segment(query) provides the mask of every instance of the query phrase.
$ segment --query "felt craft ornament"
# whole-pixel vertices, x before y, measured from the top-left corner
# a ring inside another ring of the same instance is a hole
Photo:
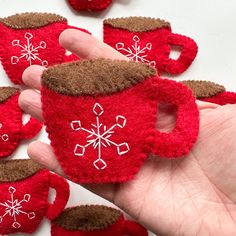
[[[74,10],[79,11],[83,10],[94,11],[100,11],[106,9],[112,2],[112,0],[68,0],[69,3]]]
[[[23,84],[22,75],[25,69],[31,65],[41,65],[46,67],[52,65],[64,62],[65,61],[72,61],[76,59],[75,55],[71,55],[67,56],[64,48],[60,47],[58,39],[62,31],[69,28],[79,29],[78,28],[67,25],[67,19],[59,15],[47,13],[22,13],[0,19],[0,35],[5,36],[0,38],[0,55],[3,66],[11,81],[16,84]],[[87,31],[80,29],[81,30],[87,32]]]
[[[18,100],[20,92],[18,89],[11,87],[0,87],[0,158],[8,157],[13,153],[19,144],[20,141],[26,139],[30,139],[37,135],[41,129],[43,125],[39,121],[32,117],[30,117],[29,121],[24,125],[22,119],[23,114],[18,104]]]
[[[111,46],[135,62],[140,62],[145,63],[157,68],[159,73],[166,72],[172,74],[178,74],[182,73],[191,65],[197,54],[198,48],[196,43],[191,38],[181,35],[173,33],[172,32],[170,23],[163,20],[144,17],[130,17],[126,18],[122,18],[108,19],[104,21],[104,42]],[[180,50],[180,55],[177,60],[170,58],[171,47],[178,47]]]
[[[232,104],[236,104],[236,93],[232,92],[226,91],[224,86],[208,81],[200,81],[189,80],[185,81],[182,81],[182,83],[189,87],[193,92],[196,98],[203,101],[208,102],[214,103],[220,105]]]
[[[59,217],[52,221],[51,226],[51,235],[54,236],[117,236],[125,236],[123,235],[132,236],[148,236],[147,230],[139,224],[132,221],[126,220],[122,212],[116,209],[110,207],[99,205],[81,205],[83,206],[74,207],[66,209],[64,211]]]
[[[132,179],[138,171],[150,152],[163,157],[179,157],[188,153],[193,145],[197,138],[199,126],[199,113],[192,92],[185,85],[158,77],[155,69],[145,64],[128,61],[115,61],[103,59],[96,59],[64,64],[52,67],[43,73],[41,94],[43,114],[47,131],[54,151],[67,177],[77,183],[96,183],[123,182]],[[155,125],[158,115],[157,106],[158,102],[170,103],[177,107],[176,126],[171,133],[163,133],[157,130]]]
[[[54,174],[35,163],[29,159],[24,159],[20,160],[1,161],[0,166],[0,234],[26,233],[31,234],[37,229],[42,220],[45,216],[50,220],[55,219],[64,209],[69,197],[69,186],[66,180]],[[48,203],[49,188],[52,188],[56,190],[56,196],[53,203]]]

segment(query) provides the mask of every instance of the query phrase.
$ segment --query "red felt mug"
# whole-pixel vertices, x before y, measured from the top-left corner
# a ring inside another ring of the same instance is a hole
[[[83,10],[94,11],[98,11],[106,9],[112,2],[112,0],[68,0],[69,3],[74,10],[79,11]]]
[[[18,100],[20,92],[18,89],[11,87],[0,87],[0,158],[8,157],[13,153],[19,144],[20,141],[26,139],[30,139],[37,135],[41,129],[43,125],[39,121],[32,117],[30,117],[29,121],[24,125],[22,119],[23,113],[18,104]]]
[[[75,182],[82,183],[105,182],[122,182],[132,179],[138,171],[150,152],[163,157],[177,157],[187,154],[190,150],[197,138],[199,125],[199,112],[191,91],[185,85],[158,77],[155,69],[145,64],[128,61],[115,61],[103,59],[97,59],[59,65],[50,68],[42,75],[42,88],[41,93],[43,114],[47,131],[54,151],[66,175]],[[156,124],[158,113],[157,105],[161,102],[170,103],[176,106],[176,127],[169,133],[157,131]]]
[[[11,81],[16,84],[22,84],[22,74],[27,67],[31,65],[41,65],[45,67],[67,61],[74,61],[76,56],[72,55],[67,56],[64,48],[60,47],[58,39],[62,31],[69,28],[75,28],[68,25],[67,23],[67,19],[59,15],[47,13],[22,13],[0,19],[0,35],[4,35],[4,37],[0,37],[0,55],[3,66]]]
[[[190,38],[182,35],[176,34],[172,32],[170,23],[163,20],[144,17],[130,17],[126,18],[122,18],[108,19],[104,21],[104,42],[108,44],[132,60],[138,62],[146,63],[157,68],[159,72],[166,72],[172,74],[179,74],[183,72],[191,65],[197,54],[198,48],[196,43]],[[177,60],[170,58],[171,49],[175,46],[180,47],[180,55]]]
[[[0,193],[1,191],[0,200],[0,234],[26,233],[31,234],[36,230],[42,220],[45,216],[51,220],[57,217],[64,209],[69,197],[69,186],[66,180],[58,176],[43,168],[29,159],[23,160],[0,161]],[[54,201],[52,204],[48,202],[49,187],[56,190],[56,196]]]
[[[148,232],[144,227],[137,223],[129,220],[126,220],[122,212],[116,209],[110,207],[97,205],[86,205],[82,206],[74,207],[65,209],[59,217],[52,221],[51,226],[51,235],[54,236],[111,236],[125,236],[123,235],[132,236],[148,236]]]

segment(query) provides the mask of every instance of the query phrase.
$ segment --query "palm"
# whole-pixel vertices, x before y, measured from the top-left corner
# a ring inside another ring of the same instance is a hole
[[[233,235],[236,229],[236,206],[234,203],[236,200],[235,170],[236,166],[236,148],[234,134],[236,134],[236,118],[232,112],[234,109],[236,113],[236,106],[229,105],[215,109],[202,110],[201,115],[201,127],[199,140],[191,152],[186,158],[175,160],[160,159],[155,157],[150,157],[146,162],[141,170],[133,181],[119,186],[116,190],[112,200],[119,206],[127,211],[130,215],[135,216],[149,228],[155,232],[165,235],[204,235]],[[221,227],[227,223],[227,228]]]
[[[149,229],[158,234],[163,235],[235,235],[236,229],[236,187],[235,183],[236,173],[236,142],[235,138],[236,130],[236,105],[228,105],[222,107],[207,103],[200,103],[201,120],[200,135],[197,143],[187,157],[174,160],[149,157],[146,161],[135,179],[124,184],[92,185],[86,186],[87,188],[111,201],[142,223]],[[115,59],[128,60],[126,58],[106,45],[99,42],[91,36],[76,30],[68,30],[60,36],[60,42],[66,49],[75,53],[81,57],[89,59],[101,57]],[[49,145],[34,141],[29,147],[28,152],[30,157],[58,173],[63,174]],[[24,111],[42,120],[40,95],[33,90],[23,91],[18,102]],[[23,75],[24,82],[33,89],[40,89],[40,78],[44,68],[37,66],[31,66]],[[168,115],[168,110],[164,109],[158,123],[161,130],[173,127],[174,123],[172,118]]]

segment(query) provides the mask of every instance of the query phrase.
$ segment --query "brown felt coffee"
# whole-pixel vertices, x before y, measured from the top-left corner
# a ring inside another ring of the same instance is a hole
[[[26,178],[33,175],[39,171],[43,169],[43,167],[29,159],[23,159],[19,160],[8,160],[0,161],[0,182],[7,182],[18,181]]]
[[[3,103],[4,102],[14,95],[20,91],[19,89],[11,87],[0,87],[0,103]]]
[[[129,17],[125,18],[116,18],[108,19],[104,20],[104,25],[109,25],[115,28],[125,29],[130,31],[133,32],[145,32],[161,28],[165,28],[165,27],[169,28],[171,27],[170,23],[163,20],[154,18],[146,17]]]
[[[50,13],[24,13],[20,14],[16,14],[5,18],[1,18],[0,21],[1,22],[5,24],[7,26],[13,29],[28,29],[37,28],[48,25],[55,22],[66,21],[67,21],[67,19],[59,15]]]
[[[224,92],[225,90],[224,86],[217,84],[213,82],[207,81],[200,81],[189,80],[185,81],[182,81],[182,83],[189,87],[193,92],[194,96],[197,98],[208,98],[214,96],[215,96],[220,93]]]
[[[70,63],[58,65],[51,67],[43,73],[42,80],[43,84],[49,88],[59,93],[73,96],[86,95],[109,94],[117,92],[130,87],[148,78],[156,75],[157,73],[155,69],[145,64],[133,62],[134,61],[125,61],[102,59],[96,59],[94,60],[85,60],[77,62]]]
[[[104,206],[94,205],[83,205],[85,206],[80,206],[66,209],[57,219],[55,219],[53,223],[67,230],[80,230],[84,231],[103,230],[112,225],[121,217],[122,213],[122,212],[113,208]]]

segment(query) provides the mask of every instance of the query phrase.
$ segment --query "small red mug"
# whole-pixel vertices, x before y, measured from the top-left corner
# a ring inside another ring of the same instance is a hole
[[[163,20],[144,17],[130,17],[126,18],[122,18],[108,19],[104,21],[104,42],[111,46],[132,60],[138,62],[146,63],[157,68],[159,73],[166,72],[172,74],[179,74],[183,72],[191,65],[197,54],[198,48],[196,43],[191,38],[181,35],[173,33],[172,32],[170,23]],[[182,48],[178,59],[174,59],[170,58],[171,47],[176,46]]]
[[[37,135],[41,129],[43,124],[31,116],[29,120],[26,124],[22,124],[22,119],[23,113],[18,104],[18,100],[20,93],[18,89],[11,87],[0,87],[0,158],[8,157],[13,153],[19,144],[20,141],[26,139],[30,139]]]
[[[129,220],[126,220],[122,212],[116,209],[110,207],[97,205],[86,205],[82,206],[74,207],[65,209],[59,217],[52,221],[51,226],[51,235],[54,236],[112,236],[125,236],[123,235],[132,236],[148,236],[148,232],[144,227],[137,223]]]
[[[58,65],[50,68],[43,73],[41,94],[43,114],[46,127],[54,151],[67,177],[76,183],[93,183],[124,182],[132,179],[150,153],[169,158],[179,157],[188,153],[197,139],[199,126],[199,114],[195,99],[190,89],[180,83],[158,77],[155,69],[145,64],[128,61],[114,61],[106,59],[97,59],[95,60],[84,60],[77,62]],[[175,105],[177,109],[176,116],[176,127],[169,133],[157,131],[156,124],[158,113],[157,105],[161,102],[168,103]]]
[[[202,101],[214,103],[220,105],[232,104],[236,104],[236,93],[234,92],[226,91],[225,87],[223,86],[210,81],[202,81],[188,80],[186,81],[182,81],[182,83],[189,87],[193,92],[194,96],[198,99]]]
[[[25,69],[31,65],[41,65],[46,67],[52,65],[64,62],[65,61],[71,61],[76,59],[74,55],[67,56],[64,48],[60,47],[58,39],[62,31],[69,28],[75,28],[68,25],[67,23],[67,19],[59,15],[47,13],[22,13],[0,19],[0,34],[5,36],[0,38],[0,55],[3,66],[11,81],[16,84],[23,84],[22,75]],[[81,30],[87,32],[87,31],[80,29]]]
[[[23,160],[0,161],[0,193],[1,191],[0,200],[0,234],[26,233],[31,234],[36,230],[42,220],[45,216],[51,220],[57,217],[64,209],[69,197],[69,186],[66,180],[54,174],[28,159]],[[53,203],[48,203],[49,188],[52,188],[56,190],[56,196]]]
[[[106,9],[112,2],[112,0],[68,0],[69,3],[74,10],[79,11],[85,10],[92,11],[100,11]]]

